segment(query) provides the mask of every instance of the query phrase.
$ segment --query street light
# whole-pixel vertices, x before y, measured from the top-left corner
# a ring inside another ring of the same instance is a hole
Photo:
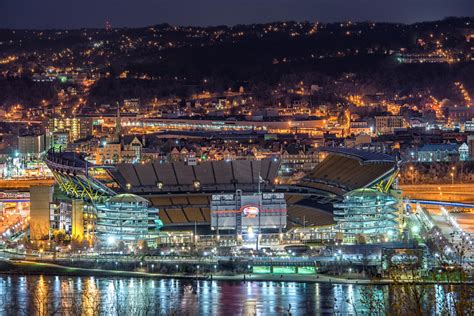
[[[415,182],[415,171],[413,166],[409,166],[411,167],[409,168],[411,172],[412,184],[416,183]]]
[[[454,173],[452,172],[451,171],[450,175],[452,179],[452,186],[454,183]]]

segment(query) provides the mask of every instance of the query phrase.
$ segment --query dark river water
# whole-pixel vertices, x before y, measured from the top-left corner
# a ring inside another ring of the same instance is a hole
[[[362,300],[364,285],[304,283],[290,282],[237,282],[215,281],[195,281],[175,279],[112,278],[100,277],[29,276],[0,275],[0,315],[211,315],[285,315],[289,312],[293,315],[367,315],[367,310]],[[372,289],[381,293],[388,288],[381,286]]]

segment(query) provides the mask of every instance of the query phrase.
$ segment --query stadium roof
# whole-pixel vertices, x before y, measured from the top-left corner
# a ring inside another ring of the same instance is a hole
[[[80,154],[75,152],[55,152],[51,150],[47,153],[46,159],[53,163],[66,167],[79,168],[83,169],[89,164],[85,161],[84,156]]]

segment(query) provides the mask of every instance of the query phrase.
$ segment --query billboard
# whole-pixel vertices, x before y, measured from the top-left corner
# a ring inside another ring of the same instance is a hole
[[[250,205],[246,205],[240,208],[242,215],[243,216],[247,218],[256,218],[259,213],[259,209],[258,206]]]

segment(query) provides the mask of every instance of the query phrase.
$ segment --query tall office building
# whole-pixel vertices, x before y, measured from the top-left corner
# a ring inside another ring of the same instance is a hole
[[[64,132],[68,133],[69,137],[69,141],[73,142],[77,140],[86,138],[92,134],[93,126],[91,118],[87,117],[69,117],[65,118],[61,117],[56,117],[49,120],[49,130],[51,133]]]

